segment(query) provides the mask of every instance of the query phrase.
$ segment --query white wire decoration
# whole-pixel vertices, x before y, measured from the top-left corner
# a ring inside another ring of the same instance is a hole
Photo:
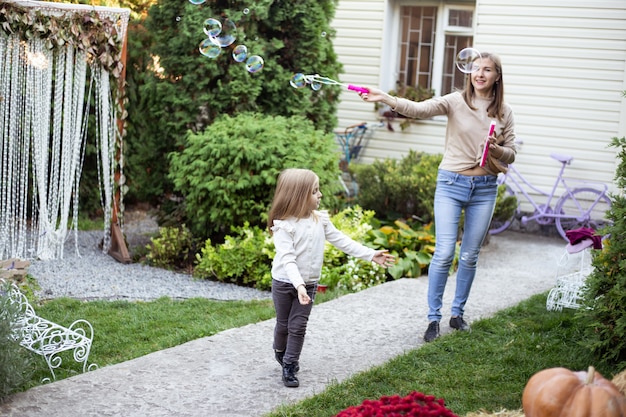
[[[0,259],[14,258],[29,259],[62,259],[64,246],[70,230],[74,230],[77,254],[78,207],[79,187],[87,136],[90,98],[94,101],[98,152],[100,157],[98,166],[87,169],[98,169],[99,185],[104,213],[104,253],[109,250],[115,167],[115,144],[119,134],[114,103],[109,82],[110,74],[95,60],[88,61],[84,52],[66,43],[64,48],[47,49],[42,40],[34,36],[24,42],[18,33],[8,35],[0,30]],[[119,26],[118,31],[124,40],[130,14],[130,10],[33,1],[13,1],[18,5],[46,15],[60,15],[95,11],[102,17],[108,17]],[[74,222],[70,226],[70,214]]]
[[[579,301],[580,300],[584,289],[586,279],[592,271],[590,248],[587,247],[578,252],[572,253],[566,250],[559,261],[556,277],[556,285],[549,291],[546,306],[547,310],[552,311],[560,311],[564,308],[576,309],[581,307]]]

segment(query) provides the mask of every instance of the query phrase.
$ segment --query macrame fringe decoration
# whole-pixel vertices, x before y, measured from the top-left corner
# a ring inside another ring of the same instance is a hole
[[[69,231],[74,231],[76,252],[79,256],[77,240],[79,188],[86,144],[90,102],[95,103],[97,142],[99,152],[98,175],[101,202],[104,213],[104,234],[102,251],[106,253],[110,249],[113,199],[117,122],[112,97],[109,72],[93,60],[89,60],[85,53],[67,44],[62,48],[48,49],[42,40],[34,37],[25,42],[16,34],[8,35],[0,32],[0,186],[0,259],[16,258],[25,259],[62,259]]]

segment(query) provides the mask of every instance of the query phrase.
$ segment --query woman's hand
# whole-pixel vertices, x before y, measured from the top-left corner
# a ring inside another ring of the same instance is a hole
[[[370,91],[368,92],[358,93],[363,100],[367,102],[382,102],[393,108],[395,108],[397,104],[397,99],[377,88],[365,87]]]
[[[497,159],[501,158],[504,152],[502,146],[498,145],[496,139],[495,133],[487,139],[489,139],[489,151],[492,155],[493,157]]]
[[[390,254],[389,254],[387,250],[379,250],[381,251],[377,251],[372,259],[372,261],[386,268],[387,267],[393,265],[395,262],[395,256]]]

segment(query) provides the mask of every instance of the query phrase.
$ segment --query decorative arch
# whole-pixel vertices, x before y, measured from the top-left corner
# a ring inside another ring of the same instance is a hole
[[[45,259],[61,259],[68,234],[74,231],[77,253],[78,209],[79,187],[86,144],[90,119],[95,120],[96,143],[99,157],[97,167],[86,167],[98,170],[99,188],[104,215],[103,250],[122,262],[130,262],[121,230],[123,173],[124,87],[127,25],[131,11],[125,9],[33,1],[5,1],[0,4],[0,250],[0,258]]]

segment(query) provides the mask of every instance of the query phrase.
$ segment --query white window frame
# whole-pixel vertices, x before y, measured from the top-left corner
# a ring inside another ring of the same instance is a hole
[[[433,59],[432,82],[431,87],[436,95],[440,95],[442,90],[443,70],[445,39],[446,35],[476,36],[476,5],[470,5],[428,1],[410,1],[402,0],[398,1],[390,0],[387,19],[387,25],[384,29],[384,45],[393,45],[393,47],[385,48],[381,57],[382,81],[381,87],[387,91],[395,89],[399,74],[400,57],[401,21],[400,11],[403,6],[437,7],[437,13]],[[449,15],[451,10],[468,10],[473,11],[472,28],[447,25]]]

